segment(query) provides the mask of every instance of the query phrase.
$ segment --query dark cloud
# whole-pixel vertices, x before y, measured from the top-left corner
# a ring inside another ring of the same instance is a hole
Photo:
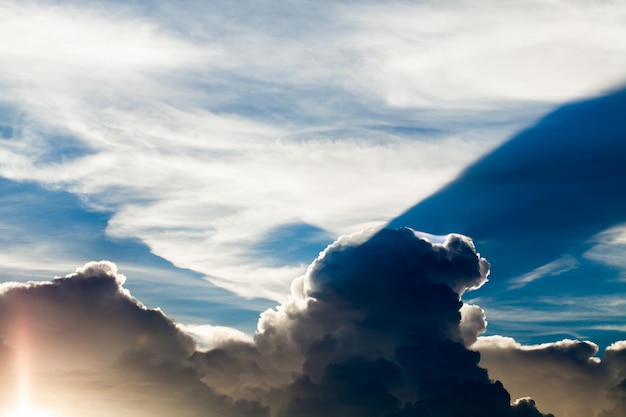
[[[462,235],[449,235],[442,243],[432,244],[408,228],[343,236],[319,255],[303,276],[293,281],[288,301],[261,314],[254,340],[242,339],[241,334],[222,329],[208,351],[200,351],[192,338],[160,311],[145,307],[122,287],[125,279],[110,262],[93,262],[65,277],[42,283],[3,283],[0,290],[0,390],[4,405],[16,396],[21,377],[27,374],[35,402],[46,405],[65,416],[126,416],[313,417],[332,415],[363,417],[542,417],[540,410],[559,412],[559,417],[616,417],[626,409],[626,341],[609,347],[603,360],[596,359],[597,346],[588,342],[565,341],[528,349],[503,337],[477,338],[486,328],[485,314],[479,307],[462,303],[461,295],[486,283],[490,264],[476,252],[473,242]]]
[[[410,228],[344,236],[325,250],[302,277],[294,281],[288,302],[262,314],[253,345],[231,343],[196,357],[207,369],[206,383],[218,390],[267,403],[280,417],[332,415],[355,416],[467,416],[543,415],[527,402],[511,407],[511,397],[501,384],[490,380],[486,370],[478,366],[479,354],[466,348],[486,326],[483,313],[478,307],[464,306],[459,297],[467,290],[480,287],[487,279],[490,264],[477,254],[471,240],[461,235],[449,235],[443,244],[433,244],[418,237]],[[242,369],[255,369],[255,378],[240,373]],[[217,387],[226,380],[232,385]]]

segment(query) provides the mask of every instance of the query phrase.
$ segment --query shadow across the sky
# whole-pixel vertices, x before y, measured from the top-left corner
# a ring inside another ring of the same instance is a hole
[[[546,264],[571,250],[584,250],[584,244],[594,235],[614,225],[626,221],[626,89],[613,94],[565,105],[544,117],[534,126],[523,131],[467,169],[447,186],[389,222],[388,229],[406,226],[433,234],[461,233],[472,237],[480,250],[492,263],[500,276],[515,277]]]

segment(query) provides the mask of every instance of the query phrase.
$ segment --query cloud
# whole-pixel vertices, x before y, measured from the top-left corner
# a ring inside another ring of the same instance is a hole
[[[224,336],[210,352],[196,353],[155,370],[153,361],[139,367],[132,392],[142,393],[142,383],[158,376],[159,386],[198,390],[197,401],[228,408],[203,383],[224,394],[283,406],[285,414],[333,395],[328,386],[340,387],[341,401],[323,403],[332,408],[354,399],[353,407],[396,408],[409,415],[436,405],[413,398],[419,382],[408,377],[417,365],[390,348],[398,341],[381,338],[380,354],[350,350],[351,340],[369,340],[361,331],[380,332],[372,322],[354,324],[350,311],[380,319],[384,313],[368,310],[364,291],[331,299],[364,303],[361,310],[334,310],[348,330],[321,329],[305,321],[327,310],[307,310],[312,289],[297,280],[290,300],[286,300],[285,284],[307,268],[296,261],[276,266],[274,253],[259,259],[259,247],[293,224],[306,224],[323,233],[337,234],[382,224],[400,209],[430,194],[520,125],[562,99],[594,93],[623,78],[623,7],[613,2],[536,5],[532,8],[460,1],[427,5],[346,3],[303,7],[299,1],[280,6],[264,3],[251,9],[209,3],[188,8],[157,3],[153,8],[84,1],[52,6],[41,3],[2,2],[1,35],[13,41],[0,46],[1,126],[0,175],[75,193],[91,208],[112,214],[106,230],[109,236],[140,239],[155,253],[180,266],[202,272],[213,282],[247,296],[264,296],[285,302],[261,321],[266,336],[257,336],[253,344]],[[456,374],[429,393],[455,386],[456,393],[483,391],[477,398],[494,394],[505,408],[505,392],[496,384],[486,384],[473,354],[464,350],[486,326],[482,309],[451,302],[454,294],[479,285],[482,278],[473,283],[444,281],[425,286],[424,292],[443,304],[419,310],[431,318],[433,332],[446,323],[454,337],[441,351],[457,353],[474,381],[457,383]],[[542,193],[560,220],[604,219],[589,227],[587,236],[604,229],[623,212],[621,201],[606,202],[606,188],[592,186],[592,198],[580,198],[581,185],[574,180],[575,202],[595,201],[608,216],[579,215],[557,192]],[[471,204],[490,202],[471,190],[468,205],[444,203],[443,207],[459,207],[460,217],[442,209],[443,224],[421,216],[429,230],[444,225],[447,233],[468,217],[494,225],[501,219]],[[532,160],[533,181],[547,173],[568,173],[570,142],[542,141],[555,145],[539,165],[531,156],[515,161]],[[88,342],[77,359],[106,355],[101,363],[140,363],[144,359],[106,339],[101,348],[111,347],[110,357]],[[382,379],[367,386],[375,404],[359,404],[349,383],[359,376],[384,375]],[[523,229],[530,224],[557,225],[550,219],[529,219],[520,205],[505,217]],[[579,154],[610,161],[604,168],[618,172],[622,165],[614,148],[598,146],[614,156],[586,151]],[[621,116],[609,108],[622,109],[617,95],[599,101],[598,114]],[[581,134],[614,125],[610,123],[571,124],[565,132]],[[102,383],[89,372],[62,376],[67,384]],[[512,277],[558,258],[561,240],[535,264]],[[580,163],[579,178],[604,172],[591,163]],[[511,164],[505,148],[501,162],[514,172],[528,173],[523,166]],[[525,251],[501,243],[495,246],[519,259]],[[597,119],[576,113],[565,118],[567,123]],[[2,252],[6,254],[35,247],[27,243]],[[508,179],[478,172],[474,179]],[[520,401],[516,410],[532,409],[531,401]],[[568,109],[541,121],[550,125]],[[309,326],[314,330],[310,341],[300,332]],[[395,399],[409,398],[413,405],[400,404]],[[416,348],[410,340],[402,342],[408,350]],[[113,323],[102,328],[116,334]],[[505,202],[520,202],[507,193]],[[179,327],[167,337],[180,337]],[[537,156],[533,148],[522,155]],[[90,292],[108,289],[96,285]]]
[[[179,325],[179,328],[184,332],[194,337],[199,349],[204,350],[220,348],[222,346],[231,343],[252,343],[252,338],[248,335],[231,327],[207,325],[206,323],[202,325]]]
[[[21,398],[64,414],[97,416],[115,413],[127,416],[164,415],[269,416],[316,416],[340,413],[347,416],[389,416],[450,415],[467,412],[483,416],[542,416],[528,400],[511,406],[511,398],[501,383],[491,381],[486,370],[478,366],[479,354],[466,348],[485,327],[483,312],[476,306],[463,306],[459,295],[486,283],[490,264],[478,255],[470,238],[449,234],[442,243],[431,244],[409,229],[364,232],[342,237],[327,248],[309,267],[306,274],[294,281],[288,301],[262,314],[253,340],[231,329],[203,326],[178,326],[162,312],[145,307],[123,287],[126,279],[112,262],[92,262],[62,278],[36,283],[4,283],[0,289],[0,334],[4,339],[0,359],[17,367],[3,375],[5,397],[9,399],[15,387],[23,387]],[[201,351],[190,334],[200,337],[209,345]]]
[[[334,236],[385,223],[398,211],[433,192],[523,124],[559,100],[597,92],[623,75],[623,39],[622,8],[609,3],[603,6],[585,3],[544,5],[523,9],[490,3],[446,2],[429,5],[333,3],[275,5],[268,1],[244,8],[208,3],[186,3],[185,7],[157,1],[151,6],[94,1],[53,4],[4,1],[0,35],[13,41],[1,46],[0,103],[3,107],[0,175],[19,181],[31,181],[77,194],[90,208],[113,214],[107,229],[108,236],[138,239],[173,264],[205,274],[213,282],[246,296],[261,295],[283,301],[285,284],[306,270],[305,262],[290,260],[277,266],[273,255],[260,260],[257,249],[276,231],[294,224],[307,224]],[[478,24],[466,19],[470,9]],[[528,78],[537,67],[545,70]]]
[[[459,297],[466,291],[478,288],[486,282],[490,264],[478,255],[471,240],[461,235],[450,235],[441,243],[434,244],[422,239],[411,228],[365,232],[343,237],[331,245],[309,266],[307,273],[293,282],[290,296],[286,302],[262,313],[253,344],[232,341],[196,356],[208,385],[223,394],[257,400],[268,405],[277,416],[314,416],[334,414],[361,416],[381,416],[456,415],[463,412],[486,416],[517,415],[542,415],[527,401],[511,407],[509,395],[502,385],[490,380],[486,370],[478,367],[479,355],[467,348],[485,328],[484,313],[477,306],[464,306]],[[254,369],[251,374],[242,369]]]
[[[485,312],[478,306],[462,303],[461,296],[486,284],[490,264],[477,253],[472,240],[459,234],[426,241],[422,234],[407,228],[364,232],[341,237],[323,251],[302,276],[293,281],[288,300],[261,314],[256,334],[251,338],[236,330],[217,326],[176,324],[161,311],[145,307],[124,288],[126,279],[112,262],[90,262],[72,274],[46,282],[5,283],[0,286],[0,395],[6,408],[21,398],[68,416],[104,416],[113,413],[130,417],[149,415],[278,417],[330,415],[414,417],[426,415],[455,416],[466,413],[484,417],[542,417],[540,410],[562,417],[615,417],[626,411],[626,396],[622,386],[626,375],[626,342],[613,343],[598,359],[598,346],[590,342],[569,340],[526,347],[504,336],[478,337],[486,328]]]
[[[539,267],[521,276],[511,279],[511,284],[510,288],[513,289],[521,288],[530,283],[539,279],[549,276],[559,275],[559,274],[570,271],[578,266],[576,259],[571,256],[566,255],[549,263]]]
[[[160,4],[153,16],[167,27],[175,27],[184,35],[207,39],[220,35],[223,42],[229,46],[224,66],[250,82],[261,80],[276,85],[287,84],[311,97],[310,87],[333,91],[335,100],[348,93],[366,102],[393,108],[425,109],[441,108],[497,108],[499,104],[526,100],[560,102],[588,95],[623,82],[624,46],[619,41],[624,32],[621,20],[626,12],[620,3],[615,1],[600,3],[586,1],[560,2],[502,3],[491,0],[475,1],[456,1],[410,3],[404,2],[364,2],[338,1],[313,5],[296,1],[278,6],[266,1],[246,8],[209,4],[183,8]],[[299,104],[324,114],[318,103],[305,104],[298,100]],[[344,110],[352,114],[354,105]]]
[[[626,262],[623,255],[626,248],[626,225],[620,224],[597,234],[591,240],[593,243],[593,247],[586,251],[582,256],[593,261],[601,263],[618,268],[622,268],[626,266]],[[626,279],[626,275],[622,277]]]
[[[381,97],[391,106],[405,108],[440,106],[445,107],[490,107],[495,102],[508,102],[518,100],[542,100],[560,102],[588,95],[623,82],[624,58],[601,58],[604,54],[623,49],[616,36],[626,9],[614,1],[602,3],[583,1],[546,3],[541,1],[500,3],[492,0],[480,1],[421,2],[417,4],[401,2],[371,3],[355,7],[344,6],[346,19],[355,31],[347,35],[363,60],[364,71],[357,74],[357,81]],[[590,63],[585,59],[595,55],[600,61]]]
[[[464,303],[460,310],[461,318],[459,326],[461,339],[467,348],[476,342],[478,335],[485,333],[487,326],[485,311],[477,305]]]
[[[216,395],[201,382],[189,359],[195,350],[195,343],[189,335],[179,330],[174,323],[159,310],[149,309],[133,298],[123,286],[125,279],[111,262],[90,262],[74,273],[50,282],[30,283],[5,283],[0,286],[0,333],[5,341],[0,350],[2,366],[3,407],[16,406],[15,401],[28,401],[46,406],[62,415],[79,415],[102,416],[118,413],[125,416],[168,415],[196,416],[212,409],[216,415],[228,416],[245,408],[250,416],[266,415],[261,407],[241,402],[236,404],[227,398]],[[12,353],[13,358],[8,361],[13,366],[7,366],[7,354]]]
[[[615,343],[607,348],[602,359],[595,356],[598,352],[598,346],[591,342],[571,340],[528,346],[523,346],[511,338],[499,336],[480,337],[477,343],[471,347],[481,353],[480,365],[489,369],[490,375],[502,381],[513,396],[521,393],[532,396],[540,409],[564,417],[578,417],[622,415],[626,409],[626,400],[622,386],[626,372],[624,359],[626,350],[624,342]]]
[[[157,310],[148,309],[135,299],[122,286],[126,278],[117,272],[117,267],[112,263],[104,261],[88,263],[74,273],[50,282],[30,283],[2,283],[2,316],[1,323],[2,333],[14,343],[18,343],[22,334],[28,336],[29,346],[36,348],[34,368],[47,370],[55,366],[72,369],[80,369],[105,363],[111,364],[122,351],[137,349],[144,349],[154,355],[154,361],[175,357],[183,358],[193,352],[194,344],[190,338],[177,331],[170,319]],[[78,353],[83,345],[89,347],[83,356]],[[77,351],[63,353],[68,345]]]

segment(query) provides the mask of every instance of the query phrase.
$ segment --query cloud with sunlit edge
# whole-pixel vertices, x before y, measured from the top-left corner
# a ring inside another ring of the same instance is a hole
[[[3,283],[0,295],[0,333],[4,337],[3,364],[3,393],[4,399],[20,398],[14,408],[40,404],[64,415],[80,410],[90,416],[105,412],[121,412],[130,415],[195,415],[203,411],[220,415],[321,415],[332,411],[350,415],[390,415],[417,415],[423,410],[472,409],[483,403],[501,412],[515,409],[501,384],[490,382],[486,371],[478,366],[478,354],[466,349],[461,330],[460,293],[485,283],[489,263],[477,256],[469,239],[454,235],[438,246],[419,238],[409,229],[345,236],[332,245],[310,266],[307,274],[293,282],[291,295],[286,303],[262,314],[253,342],[223,336],[210,351],[198,352],[192,337],[182,331],[163,312],[145,307],[123,287],[125,279],[111,262],[91,262],[70,275],[41,283]],[[10,393],[12,387],[19,390],[17,398]],[[478,403],[470,398],[481,397]]]

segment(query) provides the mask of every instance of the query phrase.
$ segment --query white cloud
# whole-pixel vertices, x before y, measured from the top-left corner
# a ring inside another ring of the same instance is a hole
[[[147,20],[139,18],[130,19],[117,13],[115,9],[110,10],[108,17],[104,17],[101,10],[85,8],[81,9],[27,2],[3,2],[3,17],[2,34],[16,36],[13,42],[3,43],[0,52],[12,60],[4,64],[29,63],[34,64],[32,69],[37,69],[42,62],[52,66],[81,67],[87,70],[116,71],[130,72],[139,70],[148,71],[158,68],[166,69],[188,64],[203,56],[209,56],[206,49],[193,48],[189,45],[161,33],[161,29]],[[56,71],[51,71],[50,75],[55,75]]]
[[[626,267],[626,225],[622,224],[610,228],[596,235],[592,239],[594,246],[583,254],[585,258],[612,266],[621,268]],[[626,280],[626,275],[622,277]]]
[[[521,276],[511,279],[510,289],[518,289],[523,287],[532,282],[542,278],[559,275],[574,269],[578,268],[578,261],[570,255],[565,255],[547,264],[541,266]]]
[[[140,16],[140,8],[107,6],[76,7],[35,3],[3,2],[0,37],[13,40],[0,45],[0,103],[15,109],[14,137],[0,144],[0,176],[31,181],[77,193],[90,207],[113,212],[107,231],[111,236],[137,238],[149,245],[152,251],[179,266],[204,273],[214,282],[244,295],[282,299],[284,284],[304,271],[304,265],[285,264],[277,268],[265,259],[256,259],[248,248],[279,224],[304,222],[338,234],[381,224],[451,180],[461,169],[509,135],[519,121],[487,128],[476,122],[461,133],[455,131],[462,120],[505,120],[494,112],[505,102],[560,100],[594,92],[618,80],[624,68],[621,16],[626,12],[617,5],[560,4],[527,8],[451,2],[434,5],[377,4],[279,8],[267,4],[257,10],[196,5],[189,11],[159,3],[150,16]],[[86,151],[84,156],[68,158],[54,146],[58,136],[72,136]],[[440,128],[450,131],[400,134],[393,127]],[[537,109],[519,113],[521,120],[537,116]],[[459,113],[442,113],[454,107]]]
[[[597,330],[602,330],[611,331],[622,332],[626,333],[626,325],[595,325],[590,328]]]
[[[179,324],[178,328],[194,337],[199,349],[204,350],[214,349],[229,343],[245,343],[252,344],[253,340],[251,336],[233,328],[221,326],[216,326],[204,324],[200,325],[187,325]]]
[[[476,342],[478,335],[485,333],[487,327],[487,323],[485,313],[483,309],[476,305],[464,303],[460,310],[461,318],[459,325],[461,336],[466,346],[470,346]]]
[[[404,3],[369,5],[352,9],[346,6],[346,14],[356,29],[352,37],[355,47],[365,59],[366,69],[357,80],[384,98],[389,105],[400,107],[430,106],[455,107],[492,107],[494,102],[517,100],[561,101],[595,93],[623,82],[626,65],[623,20],[626,15],[626,9],[620,2],[564,1],[501,2],[486,0],[410,4]]]
[[[72,255],[56,251],[57,247],[47,244],[40,244],[38,245],[12,245],[0,253],[0,262],[3,266],[2,280],[20,280],[21,277],[32,279],[35,276],[46,279],[59,273],[59,271],[67,271],[72,269],[78,262],[75,258],[72,264]]]

